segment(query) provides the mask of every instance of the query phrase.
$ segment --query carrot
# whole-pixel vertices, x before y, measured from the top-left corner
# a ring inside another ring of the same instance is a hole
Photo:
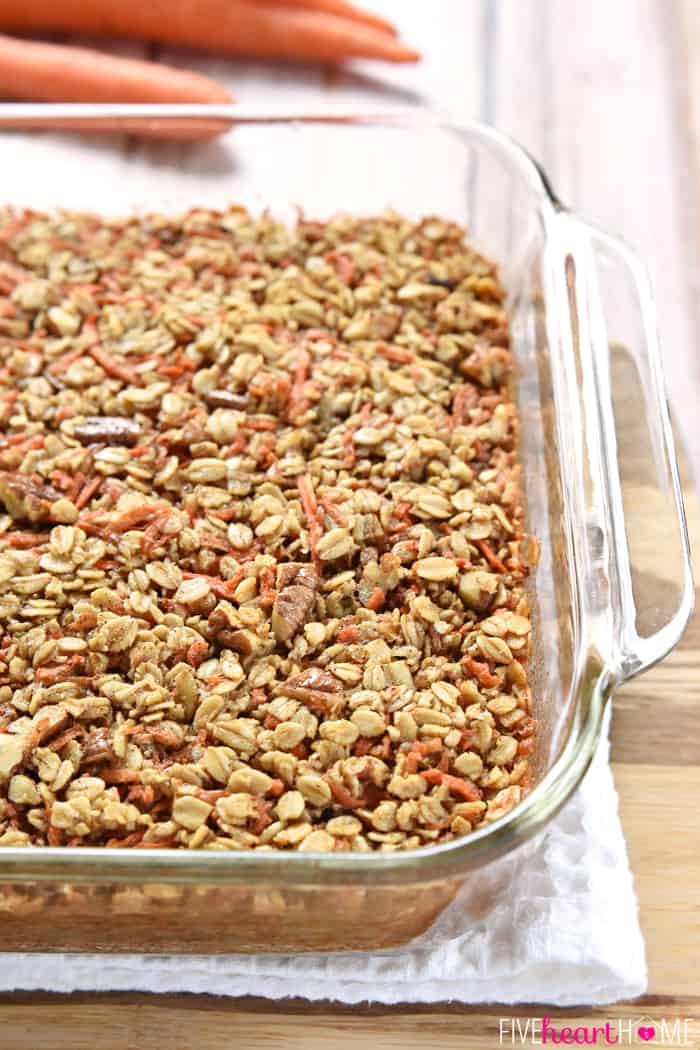
[[[349,469],[355,465],[357,457],[354,442],[354,436],[355,432],[368,423],[371,416],[372,408],[370,403],[366,402],[361,409],[359,421],[351,427],[347,429],[344,435],[343,440],[345,451],[343,465]]]
[[[9,540],[14,549],[23,549],[32,548],[47,542],[48,538],[48,534],[43,533],[21,532],[8,532],[0,534],[0,539]]]
[[[347,808],[359,808],[366,805],[367,801],[363,796],[353,796],[346,786],[330,778],[325,778],[329,786],[334,799],[336,803]]]
[[[123,0],[119,3],[107,4],[100,0],[26,0],[21,5],[14,0],[0,0],[0,29],[20,32],[65,31],[149,40],[259,58],[284,57],[305,61],[335,62],[353,58],[371,58],[395,62],[415,62],[420,55],[385,32],[339,15],[315,10],[242,0],[169,0]]]
[[[461,778],[448,774],[437,769],[430,769],[421,771],[420,775],[429,783],[434,784],[444,784],[453,795],[459,795],[467,801],[477,801],[481,799],[481,794],[477,788],[469,782]]]
[[[482,687],[488,688],[500,685],[501,681],[499,677],[491,673],[488,664],[484,662],[477,661],[469,656],[465,656],[462,662],[468,672],[474,676]]]
[[[386,598],[386,592],[381,588],[375,587],[366,603],[366,607],[372,611],[379,611],[382,607]]]
[[[109,377],[119,379],[123,382],[130,384],[136,384],[140,381],[137,373],[127,365],[121,363],[103,348],[98,345],[88,347],[88,351],[94,359]]]
[[[348,527],[348,521],[340,509],[329,499],[322,499],[321,504],[326,513],[338,524],[342,527]]]
[[[304,349],[300,349],[297,356],[293,383],[289,394],[288,415],[291,421],[297,415],[302,414],[306,409],[306,403],[304,390],[311,366],[311,357],[308,351]]]
[[[481,540],[474,541],[475,545],[481,552],[491,566],[501,573],[505,574],[508,570],[504,564],[494,553],[487,543]]]
[[[86,506],[102,484],[103,479],[101,476],[92,479],[86,483],[79,493],[75,502],[75,506],[79,510]]]
[[[0,94],[29,100],[69,102],[228,103],[232,100],[227,90],[205,76],[192,72],[145,61],[108,55],[91,49],[19,39],[3,36],[0,40]],[[142,132],[176,138],[207,138],[226,130],[229,122],[209,120],[190,122],[185,120],[165,127],[160,133],[154,124],[142,125]]]
[[[273,569],[269,568],[263,568],[259,574],[259,605],[264,608],[270,608],[274,603],[276,598],[275,581],[275,573]]]
[[[319,11],[340,16],[352,21],[358,22],[394,36],[396,35],[396,30],[392,23],[378,15],[356,8],[344,0],[257,0],[257,2],[273,6],[277,5]]]
[[[241,569],[231,579],[225,580],[221,578],[200,573],[196,573],[188,571],[183,571],[183,577],[186,579],[203,579],[208,582],[213,593],[218,597],[224,599],[229,599],[233,596],[233,592],[244,577],[244,573]]]
[[[411,351],[396,347],[384,344],[376,348],[376,354],[383,357],[387,360],[397,363],[413,363],[415,360],[415,356]]]
[[[309,540],[312,551],[314,551],[318,542],[323,534],[323,528],[319,517],[317,500],[309,474],[297,476],[297,484],[304,512],[308,521],[309,531]]]

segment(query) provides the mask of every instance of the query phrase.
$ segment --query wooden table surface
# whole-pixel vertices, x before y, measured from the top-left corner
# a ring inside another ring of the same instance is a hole
[[[425,50],[427,60],[416,69],[387,71],[366,65],[343,75],[214,61],[167,51],[162,57],[207,69],[228,80],[241,101],[317,99],[320,92],[351,101],[429,103],[462,118],[484,119],[519,139],[542,161],[561,197],[601,227],[622,236],[639,252],[651,271],[659,309],[668,387],[692,466],[700,465],[700,361],[696,352],[700,310],[695,300],[700,252],[700,4],[690,0],[476,0],[440,0],[430,5],[411,0],[367,0],[367,5],[395,17],[407,38]],[[15,1050],[56,1047],[155,1050],[166,1043],[182,1050],[227,1047],[350,1047],[360,1039],[377,1050],[435,1044],[446,1050],[498,1046],[500,1017],[566,1017],[566,1023],[604,1023],[607,1018],[689,1019],[685,1046],[700,1047],[700,641],[700,618],[696,615],[678,649],[657,668],[620,690],[614,701],[612,760],[647,945],[650,974],[649,994],[637,1001],[600,1009],[558,1010],[534,1007],[359,1007],[188,996],[23,994],[0,996],[0,1047]],[[657,570],[664,540],[649,529],[646,584],[663,588],[663,576]],[[700,508],[686,476],[686,503],[694,549],[700,553]],[[649,493],[644,484],[630,489],[637,511],[647,512]]]

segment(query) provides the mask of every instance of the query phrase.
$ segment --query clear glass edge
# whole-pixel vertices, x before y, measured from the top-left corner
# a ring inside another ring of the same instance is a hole
[[[633,594],[631,561],[624,526],[625,517],[617,458],[615,427],[609,385],[605,375],[609,368],[609,350],[605,331],[591,333],[592,354],[599,385],[599,421],[607,487],[611,503],[609,527],[615,547],[619,595],[618,607],[620,618],[616,633],[620,642],[620,677],[626,681],[649,669],[665,657],[681,639],[695,606],[694,584],[690,543],[670,412],[666,396],[655,304],[648,274],[643,264],[624,242],[579,219],[572,219],[584,244],[578,255],[587,263],[592,294],[596,295],[597,273],[592,251],[597,241],[616,256],[629,273],[637,293],[645,340],[644,355],[649,377],[644,387],[652,402],[653,415],[650,419],[651,436],[656,453],[659,483],[665,482],[672,493],[682,566],[677,609],[668,621],[652,635],[642,638],[636,629],[636,608]]]
[[[517,847],[542,830],[578,786],[590,764],[600,738],[605,707],[619,676],[594,647],[587,652],[580,677],[575,716],[566,744],[550,770],[517,807],[498,822],[453,842],[388,854],[278,854],[273,852],[239,853],[186,852],[154,849],[138,856],[128,849],[7,847],[0,850],[0,883],[21,879],[86,883],[135,882],[188,882],[237,883],[255,875],[291,884],[340,883],[416,883],[456,877]],[[0,104],[0,125],[19,124],[28,118],[59,120],[68,116],[97,121],[106,117],[128,120],[135,118],[172,120],[184,117],[219,117],[242,123],[262,124],[327,123],[441,128],[462,137],[486,140],[509,156],[538,197],[549,236],[563,265],[565,251],[558,238],[557,217],[564,209],[540,165],[514,140],[478,122],[455,123],[435,112],[410,110],[377,110],[321,105],[309,109],[301,106],[97,105],[15,104]]]

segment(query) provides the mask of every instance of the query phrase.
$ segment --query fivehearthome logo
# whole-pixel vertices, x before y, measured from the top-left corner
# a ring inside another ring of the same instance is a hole
[[[505,1046],[645,1046],[689,1047],[695,1045],[692,1029],[693,1021],[688,1018],[650,1018],[645,1016],[609,1019],[602,1023],[579,1023],[569,1022],[564,1018],[552,1018],[546,1015],[541,1017],[500,1017],[499,1022],[499,1044]]]

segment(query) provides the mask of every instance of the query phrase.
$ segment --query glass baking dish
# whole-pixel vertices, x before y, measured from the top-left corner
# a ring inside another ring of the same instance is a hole
[[[233,201],[294,219],[297,207],[320,219],[338,210],[368,214],[391,207],[414,218],[434,213],[460,221],[480,249],[500,263],[509,298],[522,434],[521,457],[530,531],[539,539],[541,555],[530,585],[536,637],[531,671],[539,729],[535,787],[518,807],[498,822],[454,842],[405,852],[333,854],[60,848],[0,850],[0,947],[4,950],[195,952],[376,949],[404,943],[428,928],[471,872],[479,871],[479,910],[492,906],[499,889],[488,882],[495,860],[541,831],[579,784],[594,753],[609,699],[618,685],[649,667],[677,643],[692,609],[692,586],[688,544],[671,431],[663,390],[651,297],[640,265],[621,244],[587,226],[558,203],[544,175],[520,147],[483,125],[452,126],[426,116],[230,107],[0,107],[0,125],[30,114],[40,126],[47,113],[78,116],[88,124],[99,115],[130,117],[233,116],[239,125],[215,144],[136,146],[120,154],[97,138],[74,144],[36,134],[18,150],[11,137],[0,143],[0,158],[23,165],[10,204],[39,208],[57,206],[110,213],[222,206]],[[616,414],[633,397],[639,435],[635,456],[643,465],[649,510],[664,527],[664,602],[649,599],[635,558],[639,534],[626,525],[624,499],[625,460],[617,454]],[[626,370],[624,391],[612,380],[613,358]]]

